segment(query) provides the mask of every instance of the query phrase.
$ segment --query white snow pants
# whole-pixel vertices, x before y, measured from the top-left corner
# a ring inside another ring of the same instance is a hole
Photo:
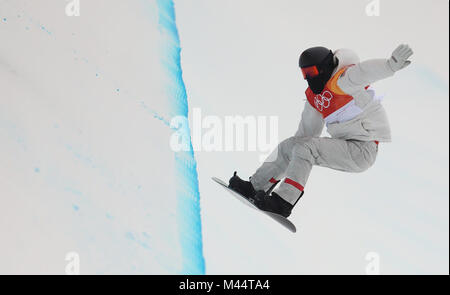
[[[374,164],[377,154],[379,145],[375,142],[369,142],[350,140],[337,139],[324,137],[316,138],[310,138],[290,137],[279,144],[275,150],[251,178],[251,182],[256,190],[263,190],[267,191],[275,182],[284,178],[284,180],[275,191],[278,194],[285,200],[294,205],[303,191],[311,171],[313,165],[331,168],[337,170],[348,172],[363,172]]]

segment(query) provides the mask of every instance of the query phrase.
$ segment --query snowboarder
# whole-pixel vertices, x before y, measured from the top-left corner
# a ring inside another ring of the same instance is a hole
[[[399,45],[388,59],[373,59],[361,62],[356,54],[348,49],[339,49],[334,52],[324,47],[314,47],[306,50],[300,55],[299,66],[309,86],[306,91],[306,101],[298,130],[295,135],[281,142],[276,149],[248,181],[242,180],[235,172],[229,183],[229,187],[250,199],[260,209],[288,217],[296,204],[302,196],[313,165],[349,172],[363,172],[373,165],[377,156],[379,143],[391,141],[390,128],[385,111],[369,84],[392,76],[411,63],[409,59],[413,53],[409,45]],[[320,137],[325,124],[331,137]],[[273,189],[284,178],[277,188]]]

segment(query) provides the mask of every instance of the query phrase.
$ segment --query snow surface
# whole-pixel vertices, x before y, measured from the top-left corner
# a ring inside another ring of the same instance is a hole
[[[0,229],[2,242],[0,246],[0,273],[64,274],[69,261],[65,260],[67,253],[75,252],[80,256],[80,274],[111,274],[126,273],[153,274],[204,274],[196,166],[192,152],[174,153],[169,147],[169,139],[173,132],[169,125],[172,115],[187,115],[187,104],[179,66],[179,47],[172,1],[139,1],[101,0],[81,1],[81,16],[69,18],[64,11],[68,1],[0,0],[0,97],[2,104],[0,112]]]

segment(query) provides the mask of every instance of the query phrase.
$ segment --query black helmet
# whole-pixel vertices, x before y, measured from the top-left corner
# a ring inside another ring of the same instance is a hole
[[[313,47],[304,51],[300,56],[299,65],[302,70],[303,76],[308,82],[310,89],[316,94],[320,94],[328,81],[331,77],[334,70],[338,64],[338,61],[331,50],[324,47]]]

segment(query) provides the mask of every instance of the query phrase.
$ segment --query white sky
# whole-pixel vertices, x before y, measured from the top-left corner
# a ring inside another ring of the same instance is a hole
[[[227,273],[321,274],[336,273],[364,274],[367,263],[364,256],[372,250],[380,254],[382,273],[448,273],[448,1],[380,1],[380,17],[367,17],[365,7],[370,1],[351,0],[335,1],[262,1],[258,0],[232,1],[212,0],[180,1],[175,3],[182,46],[182,64],[191,108],[201,108],[203,114],[223,118],[228,115],[274,115],[279,117],[280,140],[292,135],[296,130],[304,102],[305,83],[297,66],[298,55],[307,47],[321,45],[335,49],[344,47],[354,49],[362,59],[388,57],[399,43],[409,43],[414,50],[413,66],[389,80],[373,85],[379,94],[385,95],[384,103],[391,121],[394,142],[381,145],[377,163],[368,172],[361,174],[345,174],[321,168],[314,168],[304,196],[291,218],[300,231],[294,236],[277,224],[240,204],[209,179],[214,176],[227,180],[235,169],[244,177],[250,176],[258,166],[258,152],[197,152],[199,167],[205,254],[207,270],[210,274]]]

